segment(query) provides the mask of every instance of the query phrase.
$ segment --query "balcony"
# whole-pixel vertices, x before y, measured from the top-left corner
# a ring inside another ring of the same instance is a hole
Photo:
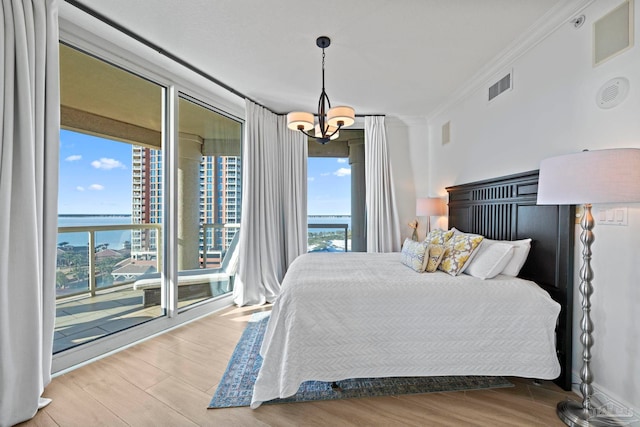
[[[161,241],[159,224],[128,224],[124,225],[96,225],[65,227],[58,227],[58,249],[56,279],[56,318],[54,340],[54,354],[165,315],[159,298],[151,298],[155,293],[160,294],[160,279],[156,279],[158,286],[135,288],[134,284],[143,282],[145,278],[159,277],[162,264],[161,255],[154,244],[147,243],[139,237],[147,233],[146,241]],[[180,272],[179,276],[189,282],[178,288],[178,308],[184,307],[225,294],[231,290],[232,282],[229,278],[212,280],[204,286],[192,283],[195,279],[194,272]],[[104,241],[110,240],[106,233],[121,234],[121,248],[112,249]],[[223,262],[228,246],[224,245],[224,251],[218,251],[217,267]],[[212,224],[213,228],[226,228],[221,224]],[[207,261],[207,251],[203,251],[203,259]],[[209,256],[213,259],[213,253],[209,250]],[[67,242],[82,242],[72,245]]]
[[[324,224],[314,223],[308,223],[308,252],[345,252],[349,251],[351,247],[350,232],[348,223],[328,223]]]
[[[160,304],[145,304],[145,290],[135,289],[133,284],[145,274],[157,273],[162,267],[161,254],[156,250],[155,242],[162,242],[161,229],[158,224],[128,224],[106,226],[94,225],[59,228],[59,242],[78,240],[78,235],[85,236],[82,244],[67,245],[58,244],[57,295],[57,316],[55,328],[54,351],[59,352],[142,323],[164,315],[164,310]],[[203,224],[199,239],[193,243],[199,245],[202,268],[214,269],[219,268],[240,225],[227,218],[227,223]],[[349,220],[342,222],[340,217],[322,218],[326,223],[308,223],[308,252],[342,252],[351,250]],[[178,307],[184,307],[226,293],[232,288],[229,280],[207,294],[195,292],[178,296]],[[106,232],[127,233],[119,241],[128,243],[120,248],[102,243]]]

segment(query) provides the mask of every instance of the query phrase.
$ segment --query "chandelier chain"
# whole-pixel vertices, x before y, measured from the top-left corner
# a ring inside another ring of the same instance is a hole
[[[322,87],[324,91],[325,85],[325,51],[323,47],[322,52]]]

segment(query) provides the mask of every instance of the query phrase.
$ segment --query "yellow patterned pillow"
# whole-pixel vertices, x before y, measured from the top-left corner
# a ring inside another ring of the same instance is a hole
[[[442,259],[445,252],[445,249],[443,245],[429,245],[428,250],[428,255],[425,259],[426,265],[424,271],[427,272],[435,272],[440,264]]]
[[[414,271],[422,273],[426,265],[425,259],[427,256],[428,245],[423,242],[417,242],[407,238],[402,246],[401,255],[401,262],[405,265],[413,269]]]
[[[461,273],[470,259],[472,255],[482,241],[484,236],[465,234],[460,234],[454,236],[445,243],[445,254],[438,268],[443,271],[453,276],[455,276]]]
[[[431,245],[444,245],[454,234],[454,230],[450,230],[448,231],[440,229],[434,229],[429,232],[424,241]]]

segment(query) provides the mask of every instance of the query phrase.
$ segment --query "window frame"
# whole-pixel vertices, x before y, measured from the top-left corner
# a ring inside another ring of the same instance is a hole
[[[232,296],[229,294],[195,304],[184,310],[177,310],[177,243],[173,231],[177,229],[177,195],[174,183],[177,164],[178,97],[184,95],[213,108],[218,112],[239,121],[244,133],[245,101],[235,94],[157,52],[145,45],[68,3],[61,2],[59,12],[59,41],[81,51],[163,87],[163,137],[162,148],[166,151],[162,158],[165,169],[163,180],[157,183],[157,190],[162,189],[166,199],[162,214],[165,219],[162,232],[163,245],[172,256],[163,258],[163,275],[171,285],[167,292],[166,315],[137,326],[58,353],[53,356],[52,371],[55,377],[83,364],[129,346],[178,326],[226,307],[232,304]]]

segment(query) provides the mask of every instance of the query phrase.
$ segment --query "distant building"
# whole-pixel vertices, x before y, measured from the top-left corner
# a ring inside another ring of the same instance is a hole
[[[238,228],[218,228],[214,224],[239,224],[241,212],[241,158],[237,156],[203,156],[199,168],[199,217],[201,229],[199,235],[200,263],[202,267],[218,267]],[[134,145],[132,149],[132,224],[162,224],[162,151]],[[132,231],[131,248],[131,258],[138,260],[151,260],[156,259],[158,244],[155,230],[133,230]]]
[[[132,149],[132,224],[162,224],[162,151],[139,146],[133,144]],[[158,245],[156,232],[152,230],[139,230],[133,229],[131,235],[131,258],[145,260],[156,259]]]
[[[135,281],[146,275],[157,272],[155,264],[155,261],[138,261],[131,259],[127,259],[119,264],[111,273],[114,283]]]

